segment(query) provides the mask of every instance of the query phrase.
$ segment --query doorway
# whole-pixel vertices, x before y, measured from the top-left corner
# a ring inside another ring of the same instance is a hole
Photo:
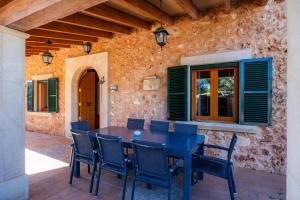
[[[84,120],[88,120],[89,122],[90,129],[98,129],[100,120],[99,117],[99,78],[97,73],[94,68],[90,68],[86,70],[85,70],[80,77],[79,81],[78,94],[78,120],[80,121]]]

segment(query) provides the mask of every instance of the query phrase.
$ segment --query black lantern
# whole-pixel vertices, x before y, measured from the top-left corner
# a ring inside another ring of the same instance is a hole
[[[49,51],[48,49],[47,51],[45,51],[42,55],[43,62],[47,65],[51,64],[53,59],[53,56]],[[47,42],[47,43],[49,47],[52,43],[49,39]]]
[[[160,46],[162,47],[166,45],[167,42],[167,38],[169,34],[162,26],[158,28],[157,28],[155,32],[154,32],[156,40],[156,43]]]
[[[161,16],[161,26],[159,28],[158,27],[154,33],[156,41],[156,42],[161,48],[167,44],[167,38],[169,34],[164,28],[163,26],[162,17],[162,0],[160,0],[160,4]]]
[[[88,55],[90,53],[92,48],[92,44],[90,42],[86,42],[83,44],[84,52],[86,52]]]

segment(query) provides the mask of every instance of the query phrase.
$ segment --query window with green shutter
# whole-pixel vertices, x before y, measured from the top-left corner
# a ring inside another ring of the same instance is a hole
[[[58,112],[58,79],[56,78],[52,78],[48,79],[48,112]]]
[[[256,59],[251,59],[241,60],[240,63],[240,110],[239,108],[240,116],[240,123],[243,124],[266,125],[271,125],[272,105],[272,58],[258,58]]]
[[[33,80],[29,80],[28,82],[27,80],[27,111],[31,112],[34,111],[34,82]]]
[[[175,67],[169,67],[168,70],[168,118],[169,120],[173,120],[186,121],[187,119],[188,112],[187,111],[187,66],[177,66]]]

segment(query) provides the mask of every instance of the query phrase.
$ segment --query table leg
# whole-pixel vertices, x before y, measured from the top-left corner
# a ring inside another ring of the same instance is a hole
[[[74,178],[75,177],[77,178],[80,177],[80,162],[76,161],[75,164]]]
[[[184,180],[183,195],[183,199],[186,200],[190,200],[191,198],[191,180],[192,168],[191,163],[192,165],[192,158],[191,154],[189,154],[184,156]]]

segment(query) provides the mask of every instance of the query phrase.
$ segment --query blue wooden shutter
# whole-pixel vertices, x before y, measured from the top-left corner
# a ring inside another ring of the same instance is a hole
[[[32,112],[34,111],[34,82],[33,80],[29,80],[28,82],[27,80],[27,111]]]
[[[58,79],[56,78],[52,78],[48,79],[48,112],[58,112]]]
[[[240,123],[242,124],[271,125],[272,105],[272,58],[258,58],[254,59],[246,59],[240,61],[240,104],[239,102],[240,110]]]
[[[168,105],[168,118],[169,120],[173,120],[186,121],[188,113],[187,112],[187,66],[177,66],[175,67],[169,67],[168,70],[168,101],[167,99]]]

